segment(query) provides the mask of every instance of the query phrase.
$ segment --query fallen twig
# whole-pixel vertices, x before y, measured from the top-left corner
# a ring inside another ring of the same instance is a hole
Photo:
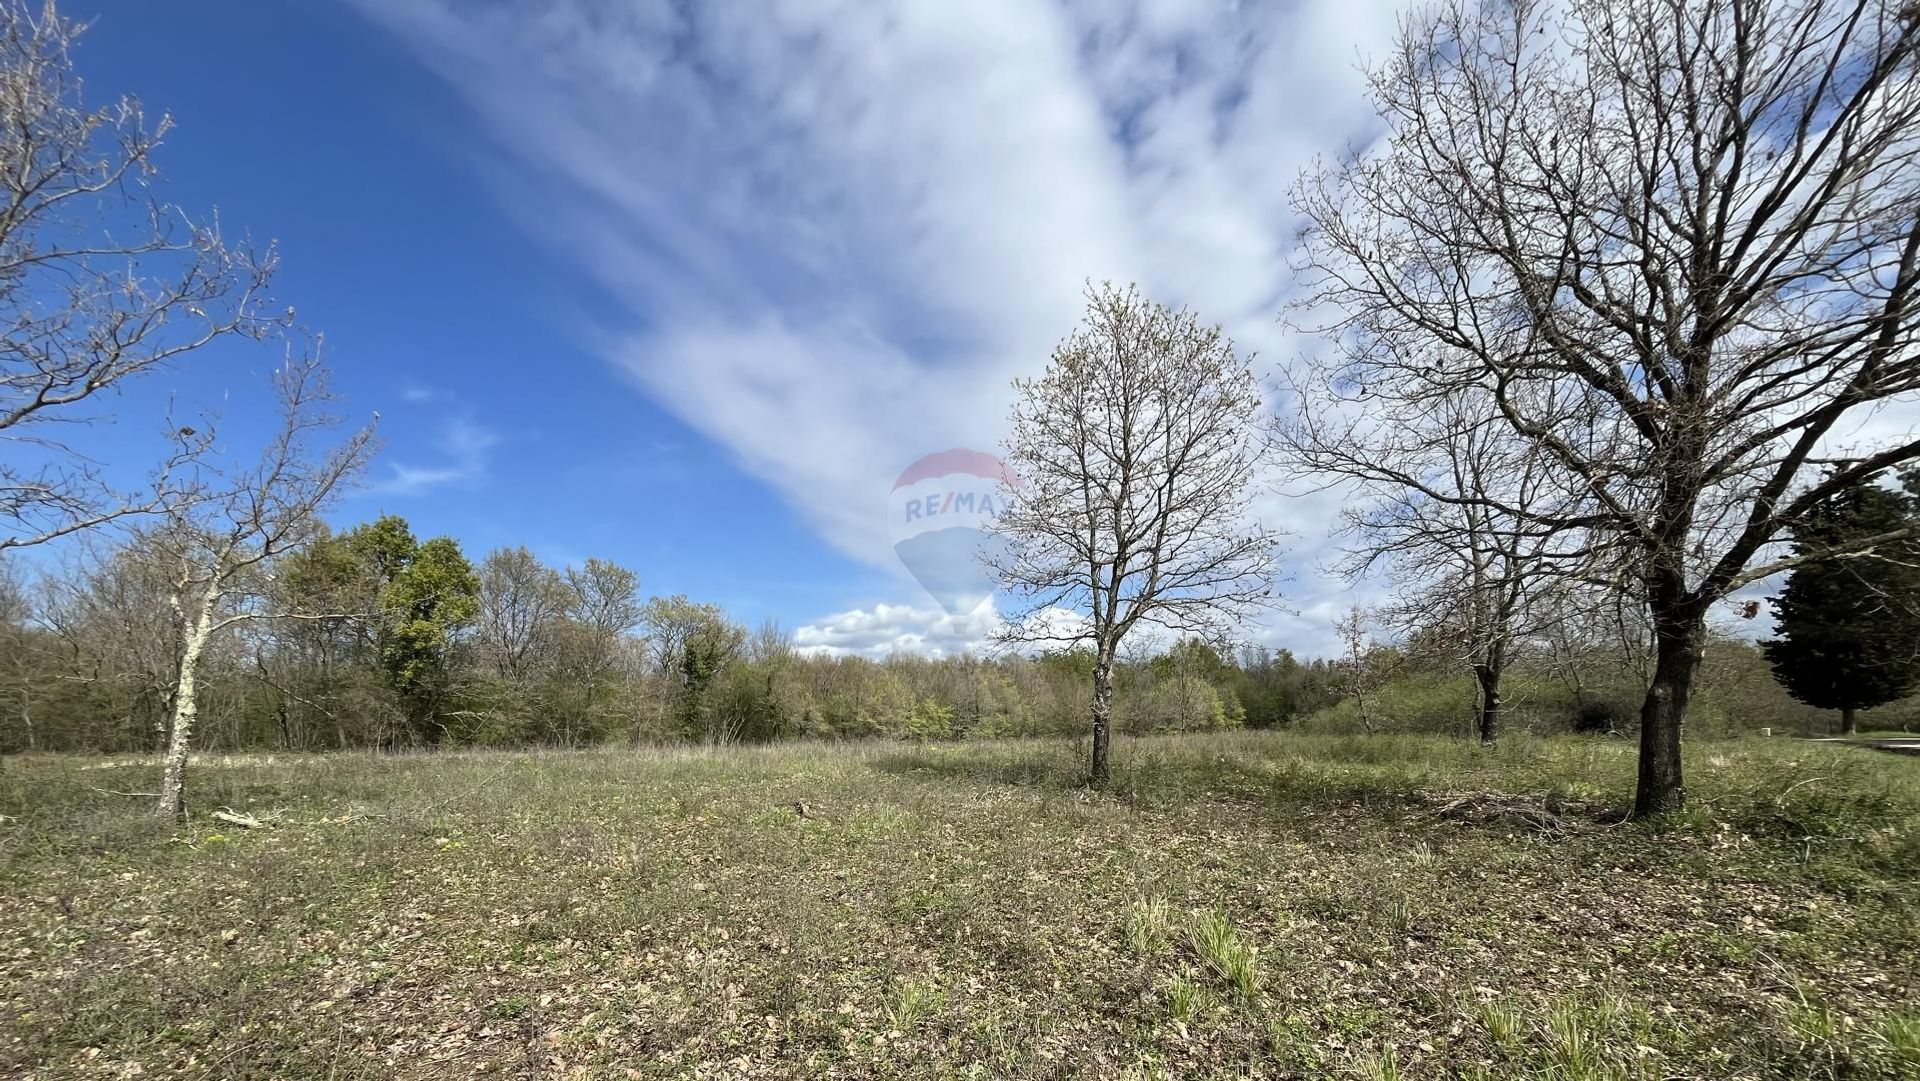
[[[1817,781],[1829,779],[1824,775],[1817,775],[1808,777],[1789,785],[1778,793],[1774,798],[1776,806],[1784,807],[1786,798],[1792,792],[1799,787]]]
[[[1568,822],[1559,814],[1541,807],[1533,806],[1530,800],[1489,794],[1469,794],[1449,799],[1432,813],[1433,817],[1464,821],[1484,826],[1518,826],[1545,834],[1557,834],[1567,828]]]
[[[232,811],[230,807],[214,812],[209,816],[217,821],[241,828],[248,829],[262,828],[265,824],[260,820],[251,816]]]

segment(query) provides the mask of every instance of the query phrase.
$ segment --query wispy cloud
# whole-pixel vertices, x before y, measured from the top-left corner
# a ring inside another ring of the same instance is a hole
[[[449,486],[473,486],[485,479],[491,450],[499,441],[497,435],[465,416],[454,416],[442,420],[436,446],[441,461],[428,465],[418,465],[395,461],[387,462],[388,475],[375,481],[369,488],[370,493],[405,496],[421,495]]]
[[[493,141],[481,165],[522,227],[594,276],[631,311],[631,328],[606,328],[600,351],[638,386],[783,494],[835,546],[876,566],[893,566],[882,507],[892,476],[922,453],[955,445],[991,448],[1002,434],[1011,378],[1035,371],[1078,316],[1084,279],[1135,280],[1157,297],[1191,305],[1273,360],[1295,352],[1274,319],[1289,289],[1290,183],[1310,160],[1371,136],[1359,63],[1380,53],[1401,0],[1312,0],[1227,6],[1152,0],[1123,5],[990,0],[967,4],[778,2],[762,5],[452,3],[448,0],[359,0],[368,17],[392,29],[466,98]],[[1323,517],[1301,532],[1296,604],[1309,607],[1338,589],[1311,570],[1325,541]]]

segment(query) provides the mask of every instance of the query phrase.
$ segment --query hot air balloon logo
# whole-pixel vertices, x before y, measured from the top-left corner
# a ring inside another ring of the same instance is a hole
[[[889,526],[897,557],[927,591],[948,613],[971,613],[993,595],[995,582],[984,561],[1006,543],[991,531],[992,522],[1004,504],[1008,487],[1018,483],[1011,471],[995,455],[968,449],[953,449],[926,455],[909,466],[897,479],[888,499]]]

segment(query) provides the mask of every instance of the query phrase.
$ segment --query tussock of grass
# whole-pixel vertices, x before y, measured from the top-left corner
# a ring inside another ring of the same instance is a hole
[[[1135,954],[1144,959],[1150,959],[1166,950],[1168,943],[1168,936],[1172,918],[1170,906],[1160,897],[1135,898],[1128,906],[1127,923],[1127,938]]]
[[[1882,1021],[1878,1033],[1887,1057],[1897,1073],[1903,1076],[1920,1077],[1920,1015],[1893,1015]]]
[[[0,764],[0,1071],[49,1078],[177,1075],[227,1078],[439,1076],[1097,1078],[1479,1077],[1544,1079],[1914,1077],[1920,1041],[1911,988],[1920,987],[1920,760],[1784,741],[1711,744],[1690,750],[1691,812],[1650,826],[1617,824],[1632,792],[1632,748],[1607,740],[1517,740],[1495,749],[1441,739],[1231,733],[1122,741],[1112,793],[1085,791],[1080,745],[1048,743],[314,757],[261,756],[208,763],[193,776],[198,807],[232,806],[274,823],[264,830],[156,827],[124,792],[152,790],[152,762],[24,758]],[[1551,809],[1564,826],[1549,832],[1435,814],[1461,796]]]
[[[1210,1006],[1210,995],[1206,988],[1194,980],[1183,975],[1168,977],[1164,989],[1168,1014],[1173,1020],[1184,1023],[1193,1021]]]
[[[1386,1051],[1362,1055],[1355,1064],[1353,1074],[1365,1081],[1402,1081],[1403,1075],[1400,1067],[1398,1054],[1396,1050],[1390,1048]]]
[[[894,1034],[912,1030],[916,1025],[937,1003],[940,997],[937,985],[931,980],[915,978],[905,978],[896,983],[894,993],[887,1006],[887,1016]]]
[[[1252,999],[1259,991],[1258,963],[1255,950],[1243,941],[1226,915],[1216,910],[1207,910],[1195,914],[1188,925],[1189,940],[1195,952],[1217,977],[1243,1001]]]

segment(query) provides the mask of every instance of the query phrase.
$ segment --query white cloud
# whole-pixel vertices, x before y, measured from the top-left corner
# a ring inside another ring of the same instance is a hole
[[[877,660],[896,653],[917,653],[932,656],[954,656],[966,653],[983,654],[1002,648],[992,640],[1002,621],[991,598],[967,612],[951,613],[937,606],[921,607],[881,603],[869,609],[854,609],[830,615],[798,627],[794,633],[795,646],[800,652],[827,655],[861,655]],[[1031,648],[1062,648],[1068,644],[1074,629],[1084,623],[1084,617],[1061,609],[1049,609],[1044,613],[1049,631],[1058,634],[1061,641]]]
[[[388,475],[373,482],[368,489],[371,493],[406,496],[424,494],[443,487],[475,485],[485,478],[491,449],[499,442],[497,435],[466,417],[454,416],[442,421],[437,449],[443,461],[430,465],[414,465],[396,461],[387,461]]]
[[[991,0],[954,4],[789,0],[754,5],[610,4],[560,0],[536,6],[435,0],[360,0],[367,17],[390,28],[462,94],[494,141],[475,163],[525,230],[597,278],[631,313],[631,326],[590,331],[600,351],[650,395],[774,487],[836,547],[874,565],[895,569],[883,512],[889,483],[903,466],[928,451],[998,442],[1014,376],[1034,372],[1078,317],[1084,279],[1134,280],[1159,298],[1190,305],[1275,362],[1295,349],[1274,321],[1290,286],[1288,189],[1303,165],[1372,133],[1359,64],[1382,50],[1401,0],[1325,0],[1232,6],[1147,0],[1131,4]],[[1297,524],[1291,603],[1307,611],[1346,591],[1320,574],[1326,519]],[[820,621],[820,634],[947,634],[891,605]]]
[[[937,657],[986,652],[991,648],[990,638],[999,621],[990,602],[969,613],[950,613],[936,606],[923,608],[882,603],[868,609],[856,609],[830,615],[797,628],[794,633],[795,648],[802,653],[829,655],[857,655],[878,659],[897,653],[919,653]]]

